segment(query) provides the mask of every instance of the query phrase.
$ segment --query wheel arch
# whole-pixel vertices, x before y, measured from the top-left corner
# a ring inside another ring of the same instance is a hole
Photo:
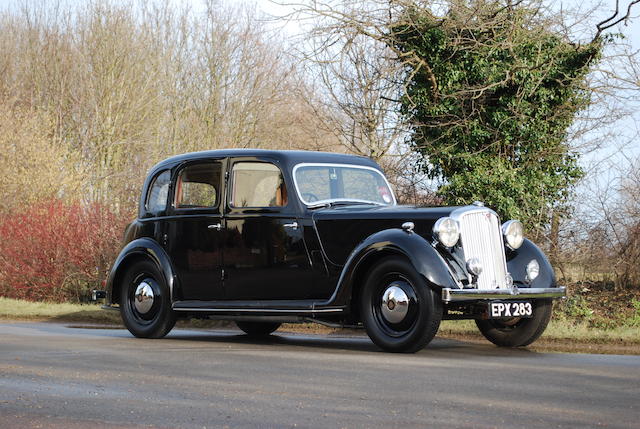
[[[430,243],[418,234],[397,229],[389,229],[371,235],[357,246],[350,255],[343,269],[335,292],[332,301],[336,303],[342,302],[348,304],[352,312],[357,312],[359,295],[369,270],[380,260],[390,256],[397,256],[406,258],[421,276],[429,287],[438,292],[445,287],[456,287],[456,283],[446,263]]]
[[[164,250],[158,243],[151,239],[147,238],[141,238],[133,241],[129,243],[122,249],[113,266],[108,277],[106,286],[107,294],[107,303],[112,304],[120,304],[120,292],[122,284],[122,279],[129,268],[138,261],[147,260],[153,262],[163,274],[165,281],[170,292],[171,301],[174,302],[177,293],[175,272],[168,256]]]
[[[355,267],[350,286],[351,291],[349,304],[351,313],[358,321],[360,319],[359,301],[363,286],[369,272],[376,263],[386,258],[394,256],[398,256],[409,260],[409,257],[405,254],[397,249],[389,248],[385,248],[377,252],[372,252],[368,255],[365,255],[358,265]]]

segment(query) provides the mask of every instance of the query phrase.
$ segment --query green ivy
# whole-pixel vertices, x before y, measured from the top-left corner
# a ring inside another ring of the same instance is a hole
[[[549,221],[551,211],[565,205],[573,184],[584,174],[578,164],[578,156],[566,143],[567,132],[577,112],[588,104],[589,98],[585,78],[592,64],[599,58],[602,40],[583,45],[571,44],[557,34],[535,23],[537,12],[520,7],[509,9],[494,1],[485,15],[474,16],[471,25],[451,12],[443,18],[434,16],[426,9],[408,9],[402,23],[391,27],[391,42],[404,61],[409,58],[405,93],[401,101],[403,112],[414,124],[409,144],[424,158],[424,169],[430,178],[442,181],[437,193],[449,204],[467,204],[479,199],[496,210],[504,219],[517,218],[525,221],[530,229],[543,228]]]

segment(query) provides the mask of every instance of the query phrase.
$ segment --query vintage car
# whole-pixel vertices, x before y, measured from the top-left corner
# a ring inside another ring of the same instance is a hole
[[[166,336],[180,316],[234,320],[238,327],[249,335],[269,335],[284,322],[315,322],[332,326],[363,327],[373,342],[388,352],[417,352],[433,339],[442,319],[474,319],[481,333],[497,346],[527,346],[541,335],[550,320],[553,298],[563,297],[566,288],[557,286],[552,267],[541,250],[524,237],[521,223],[514,219],[501,224],[496,213],[479,202],[463,207],[417,207],[397,205],[392,189],[379,166],[368,158],[332,153],[238,149],[197,152],[173,157],[153,166],[143,186],[136,219],[125,230],[125,244],[107,279],[106,304],[119,309],[125,325],[136,337],[155,338]]]

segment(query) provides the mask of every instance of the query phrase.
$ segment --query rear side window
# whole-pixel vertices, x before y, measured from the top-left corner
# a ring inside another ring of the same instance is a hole
[[[198,208],[215,208],[218,204],[221,173],[221,164],[218,162],[208,162],[188,166],[181,170],[176,181],[175,200],[175,207],[179,209]]]
[[[146,211],[153,213],[157,213],[166,209],[167,205],[168,193],[170,181],[170,171],[167,170],[157,175],[150,188],[145,205]]]
[[[232,173],[233,180],[231,202],[231,207],[280,207],[287,205],[287,193],[282,174],[279,168],[272,164],[264,162],[241,162],[234,164]]]

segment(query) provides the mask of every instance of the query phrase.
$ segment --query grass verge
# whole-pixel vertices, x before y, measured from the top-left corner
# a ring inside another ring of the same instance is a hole
[[[640,328],[632,326],[594,327],[587,323],[582,323],[560,318],[552,321],[542,337],[528,348],[539,351],[598,353],[633,354],[640,354]],[[31,302],[0,297],[0,320],[68,322],[114,326],[121,326],[119,312],[104,310],[96,304],[82,304]],[[443,321],[438,334],[440,338],[449,338],[472,342],[486,343],[485,339],[478,332],[473,321]],[[301,333],[314,333],[332,335],[364,335],[363,330],[347,330],[330,328],[315,324],[285,324],[280,330]],[[179,327],[200,328],[208,329],[232,326],[225,322],[194,320],[180,322]]]
[[[0,297],[0,320],[51,321],[93,323],[98,324],[121,324],[119,312],[103,310],[99,305],[91,304],[54,303],[44,302],[33,302]]]

